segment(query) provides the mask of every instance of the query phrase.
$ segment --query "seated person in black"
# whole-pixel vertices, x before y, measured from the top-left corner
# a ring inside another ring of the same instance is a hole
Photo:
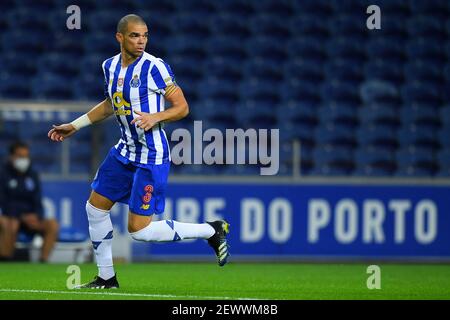
[[[29,148],[24,142],[16,142],[10,146],[8,160],[3,167],[0,173],[0,260],[7,260],[13,257],[14,253],[16,240],[19,230],[32,234],[40,234],[43,238],[43,243],[40,258],[41,262],[47,262],[58,236],[59,227],[58,222],[54,219],[46,219],[43,214],[41,190],[39,177],[35,171],[30,167],[30,153]]]

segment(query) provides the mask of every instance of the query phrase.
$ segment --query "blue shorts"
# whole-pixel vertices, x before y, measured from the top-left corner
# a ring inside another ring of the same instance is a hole
[[[170,166],[170,163],[165,163],[158,165],[145,165],[145,167],[140,167],[125,158],[116,155],[117,151],[113,147],[101,165],[91,185],[92,189],[99,194],[109,199],[114,202],[118,202],[128,204],[131,212],[140,215],[149,216],[155,213],[159,214],[164,212],[165,204],[165,196]]]

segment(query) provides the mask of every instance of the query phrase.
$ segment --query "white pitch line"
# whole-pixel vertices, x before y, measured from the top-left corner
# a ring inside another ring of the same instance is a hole
[[[177,298],[198,299],[225,300],[264,300],[259,298],[240,298],[230,297],[208,296],[182,295],[158,294],[148,294],[130,293],[108,292],[93,292],[81,291],[76,289],[72,291],[43,290],[23,289],[0,289],[0,292],[31,293],[36,293],[59,294],[67,294],[90,295],[102,295],[117,296],[142,297],[165,298],[172,298],[179,299]],[[90,290],[96,290],[95,288]]]

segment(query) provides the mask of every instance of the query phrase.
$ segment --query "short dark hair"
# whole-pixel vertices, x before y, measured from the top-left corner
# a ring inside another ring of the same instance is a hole
[[[11,143],[9,147],[9,154],[12,155],[16,152],[17,149],[22,148],[29,149],[29,148],[28,144],[22,141],[16,141],[12,143]]]
[[[146,24],[142,17],[139,16],[134,14],[129,14],[121,18],[117,25],[117,32],[120,33],[124,34],[126,32],[128,23],[134,23],[146,25]]]

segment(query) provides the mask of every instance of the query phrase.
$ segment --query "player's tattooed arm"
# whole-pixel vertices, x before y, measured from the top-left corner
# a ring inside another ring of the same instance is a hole
[[[177,86],[175,86],[169,90],[166,89],[165,100],[171,104],[171,107],[164,111],[156,113],[151,114],[138,111],[134,111],[138,116],[133,119],[131,123],[136,125],[146,131],[150,130],[153,126],[160,122],[167,122],[176,121],[181,119],[185,117],[189,114],[189,107],[187,102],[184,96],[182,89]]]
[[[85,125],[89,125],[101,121],[107,118],[113,114],[113,110],[111,100],[110,101],[109,97],[95,106],[86,114],[79,118],[83,118],[83,122],[84,121],[89,123]],[[68,138],[77,132],[81,128],[77,128],[73,121],[72,123],[67,123],[59,125],[53,125],[53,128],[48,132],[48,136],[52,141],[61,142]]]

